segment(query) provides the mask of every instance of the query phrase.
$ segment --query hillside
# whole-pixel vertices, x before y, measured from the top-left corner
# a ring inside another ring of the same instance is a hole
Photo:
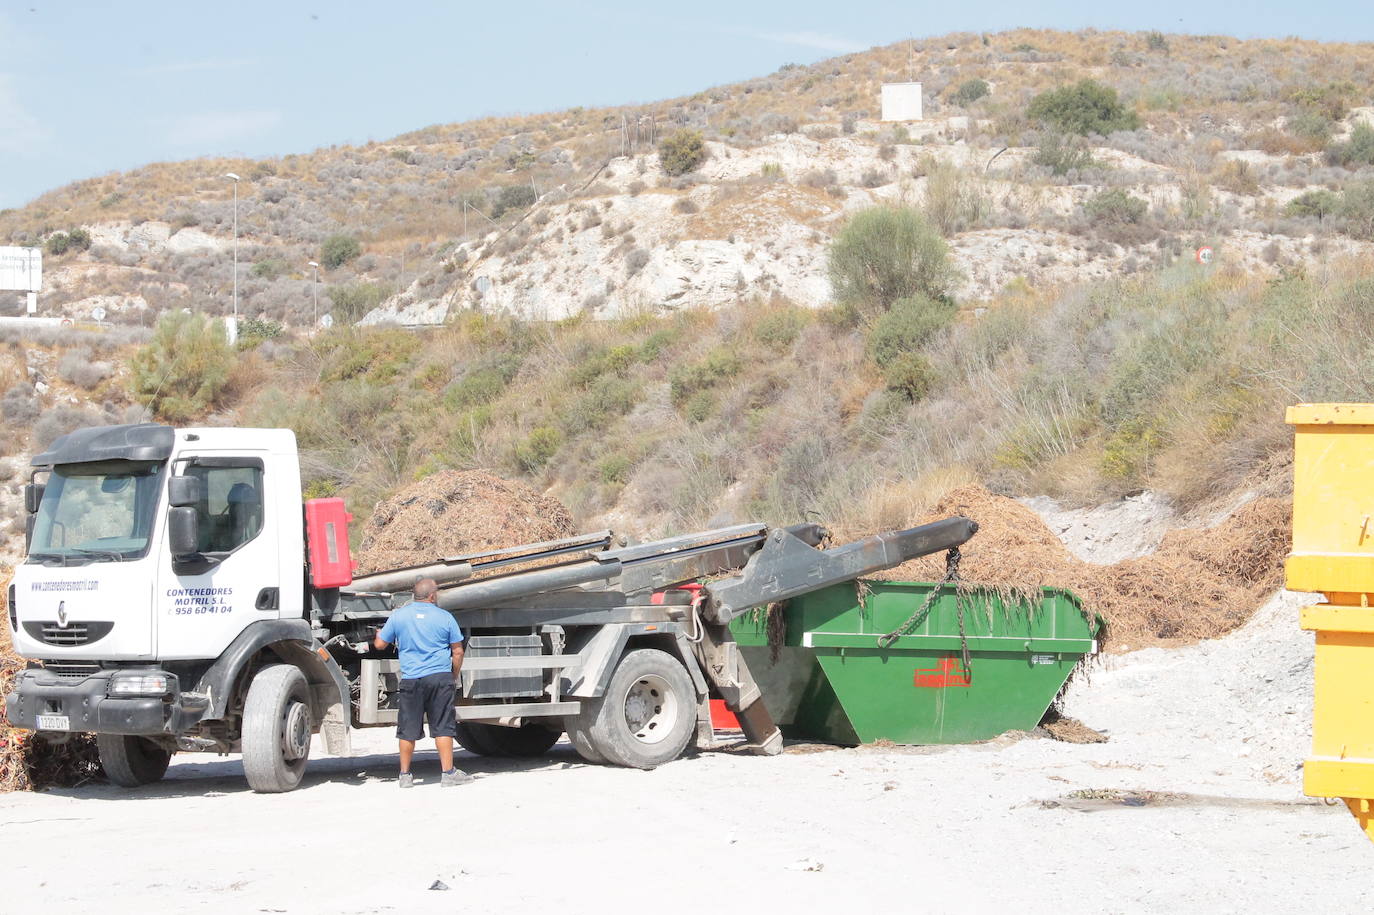
[[[81,225],[91,241],[52,258],[43,310],[82,319],[100,302],[118,327],[9,336],[0,360],[9,485],[3,495],[8,551],[18,548],[17,460],[78,423],[153,415],[165,421],[289,426],[298,433],[309,495],[343,494],[361,522],[380,498],[441,469],[486,469],[533,483],[568,504],[579,527],[606,526],[643,536],[748,518],[792,522],[815,513],[849,532],[906,524],[959,484],[979,481],[998,493],[1088,506],[1149,490],[1178,517],[1204,526],[1257,494],[1284,495],[1290,444],[1281,406],[1299,399],[1370,399],[1374,218],[1374,144],[1369,143],[1374,46],[1201,37],[1020,31],[917,41],[916,68],[926,86],[927,120],[899,129],[873,121],[879,82],[906,73],[910,45],[902,43],[643,108],[569,112],[428,128],[388,142],[259,162],[193,160],[77,183],[0,217],[10,241],[38,241]],[[947,284],[915,302],[840,297],[831,278],[831,251],[874,205],[888,203],[934,227],[948,249]],[[1118,129],[1082,136],[1031,117],[1044,93],[1089,77],[1119,91]],[[218,314],[230,309],[229,189],[221,174],[243,174],[240,208],[243,311],[263,317],[232,352],[179,308]],[[679,176],[664,174],[658,144],[682,127],[702,132],[706,158]],[[321,275],[321,304],[340,319],[332,330],[310,332],[312,278],[301,269],[327,249],[342,256]],[[1204,242],[1219,256],[1204,266],[1191,255]],[[381,325],[398,323],[437,325],[421,334]]]
[[[1370,179],[1374,153],[1348,139],[1373,113],[1374,47],[1287,40],[1022,30],[990,35],[965,34],[900,43],[658,103],[433,126],[383,142],[255,161],[205,159],[161,164],[75,183],[0,216],[0,239],[29,245],[81,226],[89,232],[90,247],[51,257],[42,312],[84,318],[99,304],[118,322],[147,324],[161,310],[180,306],[224,314],[232,302],[230,170],[242,175],[239,205],[242,310],[297,326],[313,321],[311,260],[324,262],[319,299],[337,318],[434,324],[467,307],[537,319],[779,299],[814,308],[829,300],[825,247],[848,215],[879,200],[924,204],[950,239],[965,281],[957,293],[965,302],[989,298],[1014,281],[1042,287],[1128,273],[1187,256],[1204,241],[1235,267],[1266,271],[1335,253],[1368,254],[1373,221],[1332,219],[1322,206],[1289,206],[1299,195],[1344,189]],[[1035,94],[1087,78],[1116,89],[1138,122],[1099,135],[1067,138],[1026,114]],[[896,126],[876,122],[879,84],[911,74],[924,82],[926,121]],[[681,127],[703,132],[709,153],[703,165],[675,178],[663,173],[655,149]],[[1143,214],[1124,220],[1091,204],[1108,190],[1120,190],[1148,205]],[[360,257],[324,259],[321,244],[334,235],[358,241]]]

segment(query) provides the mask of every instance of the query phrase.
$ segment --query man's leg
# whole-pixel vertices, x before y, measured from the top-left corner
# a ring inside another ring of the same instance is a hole
[[[400,787],[407,788],[413,786],[413,778],[410,772],[416,741],[423,736],[423,719],[424,713],[423,696],[416,680],[402,679],[400,686],[397,733],[399,752]]]
[[[456,715],[454,710],[455,688],[452,678],[448,675],[435,675],[430,686],[430,700],[427,704],[426,713],[430,730],[430,735],[434,738],[441,764],[441,786],[456,785],[468,782],[472,778],[455,768],[453,762],[453,742],[456,735]]]

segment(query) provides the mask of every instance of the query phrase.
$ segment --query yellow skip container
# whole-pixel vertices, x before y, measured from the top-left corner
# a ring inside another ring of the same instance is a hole
[[[1315,632],[1315,673],[1312,752],[1304,767],[1304,791],[1308,796],[1342,798],[1367,834],[1374,839],[1374,605],[1374,451],[1374,404],[1302,404],[1288,408],[1286,421],[1295,427],[1293,548],[1286,565],[1287,586],[1291,590],[1322,593],[1326,601],[1302,609],[1301,627]]]

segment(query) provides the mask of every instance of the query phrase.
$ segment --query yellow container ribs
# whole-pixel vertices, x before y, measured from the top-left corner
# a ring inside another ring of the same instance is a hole
[[[1374,421],[1374,404],[1302,404],[1288,408],[1286,421],[1295,427],[1293,548],[1286,565],[1287,586],[1292,590],[1321,593],[1326,601],[1302,609],[1301,626],[1315,632],[1315,669],[1312,753],[1304,766],[1304,791],[1308,796],[1342,798],[1367,834],[1374,839],[1374,605]]]

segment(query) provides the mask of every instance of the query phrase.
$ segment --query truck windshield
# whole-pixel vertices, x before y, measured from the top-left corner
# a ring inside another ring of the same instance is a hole
[[[78,560],[122,560],[140,557],[147,550],[160,489],[162,462],[111,461],[98,463],[59,465],[50,474],[37,512],[29,556],[32,561],[60,559],[65,563]]]

